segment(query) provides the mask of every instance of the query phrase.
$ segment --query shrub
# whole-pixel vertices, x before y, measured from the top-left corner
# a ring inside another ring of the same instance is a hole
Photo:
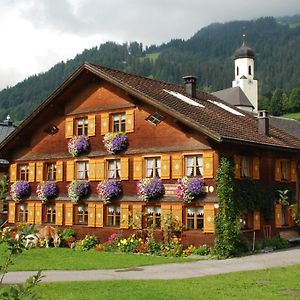
[[[87,251],[93,249],[97,244],[97,238],[94,236],[86,235],[84,239],[77,242],[75,248],[76,250]]]
[[[173,257],[179,257],[183,255],[183,250],[184,250],[183,246],[177,238],[174,238],[170,243],[166,243],[161,245],[161,254],[162,256]]]
[[[263,246],[266,247],[271,247],[277,249],[282,249],[290,247],[290,243],[286,240],[280,237],[281,236],[277,236],[273,239],[267,240],[264,241]]]
[[[204,244],[204,245],[197,247],[194,248],[192,252],[193,254],[198,255],[205,256],[211,254],[211,248],[207,245]]]
[[[157,255],[160,256],[161,254],[161,243],[159,243],[152,239],[151,238],[148,242],[147,247],[149,253],[153,255]]]
[[[127,238],[122,238],[119,240],[117,245],[119,250],[122,252],[124,252],[131,253],[135,251],[135,249],[139,247],[142,243],[143,242],[141,238],[139,238],[134,234]]]

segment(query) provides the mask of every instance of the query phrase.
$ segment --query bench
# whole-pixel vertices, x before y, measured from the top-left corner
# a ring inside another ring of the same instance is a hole
[[[300,238],[299,233],[295,230],[286,230],[288,231],[283,231],[279,232],[280,237],[290,242],[296,242],[300,241]]]

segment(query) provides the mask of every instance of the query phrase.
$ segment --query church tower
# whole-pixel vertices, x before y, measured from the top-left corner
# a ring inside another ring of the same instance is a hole
[[[240,87],[250,101],[254,108],[254,112],[258,112],[258,85],[257,80],[254,80],[254,51],[246,45],[245,34],[243,36],[243,43],[241,47],[235,51],[234,55],[235,65],[235,79],[232,83],[232,87]]]

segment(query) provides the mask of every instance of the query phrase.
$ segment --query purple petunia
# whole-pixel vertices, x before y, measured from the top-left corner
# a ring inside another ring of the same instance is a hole
[[[177,197],[182,200],[189,203],[197,197],[201,196],[204,192],[204,188],[205,184],[203,180],[202,179],[197,177],[193,178],[183,177],[184,178],[178,180],[178,182],[176,190]]]
[[[155,199],[160,197],[164,195],[165,191],[163,183],[162,183],[161,179],[157,178],[147,178],[140,180],[137,184],[137,193],[142,200],[147,202],[147,201]]]
[[[37,191],[36,191],[39,198],[43,203],[47,201],[49,199],[55,198],[56,197],[58,193],[58,189],[56,183],[47,182],[45,183],[40,183],[37,187]]]
[[[81,154],[82,153],[89,151],[90,147],[90,145],[89,138],[86,136],[80,135],[82,136],[75,136],[69,141],[68,146],[69,153],[72,154],[73,157],[75,157]]]
[[[97,187],[98,194],[100,198],[106,202],[110,202],[113,198],[115,198],[121,195],[122,194],[122,190],[121,183],[119,180],[110,180],[108,181],[104,181],[99,183]]]
[[[30,192],[30,186],[28,182],[26,181],[18,181],[11,185],[11,187],[10,194],[15,201],[17,202],[21,201],[24,197],[29,196]]]
[[[88,195],[90,191],[90,185],[88,181],[80,181],[74,180],[76,181],[72,181],[68,187],[68,195],[72,202],[76,203],[82,198]]]
[[[121,132],[116,132],[118,133],[107,133],[104,137],[103,139],[104,145],[108,152],[112,154],[115,154],[126,149],[128,146],[128,140],[126,134],[125,134]]]

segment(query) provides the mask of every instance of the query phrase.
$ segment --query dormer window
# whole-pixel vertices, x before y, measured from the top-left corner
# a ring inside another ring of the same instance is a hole
[[[83,135],[87,136],[88,134],[88,118],[79,118],[81,119],[76,119],[76,135],[78,136]]]
[[[113,132],[125,132],[126,130],[126,117],[125,113],[117,113],[112,115],[113,127]]]
[[[155,113],[149,116],[146,120],[155,125],[157,125],[163,120],[164,120],[165,117],[164,117],[157,112],[155,112]]]

